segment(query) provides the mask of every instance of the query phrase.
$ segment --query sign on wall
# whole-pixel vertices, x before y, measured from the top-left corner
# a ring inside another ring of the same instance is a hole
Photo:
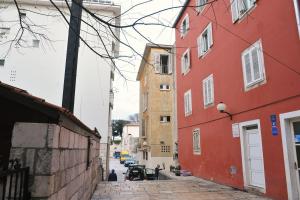
[[[279,135],[278,134],[278,130],[277,126],[276,115],[271,115],[270,117],[272,126],[271,131],[273,136]]]
[[[238,123],[234,123],[233,125],[232,123],[232,134],[234,138],[237,137],[239,137],[240,133],[239,132],[239,124]]]

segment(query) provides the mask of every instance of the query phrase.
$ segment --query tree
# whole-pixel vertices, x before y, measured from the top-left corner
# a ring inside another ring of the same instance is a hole
[[[133,122],[139,122],[139,114],[138,113],[134,113],[136,114],[129,115],[129,120]]]
[[[112,133],[113,137],[117,136],[121,136],[122,138],[123,128],[126,124],[130,123],[130,121],[124,120],[112,120]]]

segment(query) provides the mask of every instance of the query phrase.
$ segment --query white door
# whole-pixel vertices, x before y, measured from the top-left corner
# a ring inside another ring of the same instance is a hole
[[[245,150],[246,166],[246,170],[248,181],[248,185],[250,186],[254,186],[262,188],[265,188],[264,161],[263,160],[262,146],[260,134],[257,125],[255,125],[251,126],[245,127]]]
[[[300,172],[299,174],[300,166],[299,167],[300,162],[300,119],[295,119],[297,120],[292,120],[290,123],[291,131],[293,140],[291,146],[293,154],[294,166],[291,167],[291,169],[293,169],[297,178],[297,185],[295,189],[296,190],[295,192],[296,194],[297,192],[299,196],[299,177]],[[298,196],[297,200],[298,199],[300,199],[300,197]]]

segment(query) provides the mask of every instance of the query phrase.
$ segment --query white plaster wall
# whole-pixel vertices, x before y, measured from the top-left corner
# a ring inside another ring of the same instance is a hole
[[[46,34],[52,42],[41,40],[40,48],[17,48],[13,45],[6,58],[4,67],[0,67],[0,81],[26,90],[33,95],[43,98],[49,102],[60,106],[62,101],[63,86],[67,45],[68,29],[67,25],[60,16],[48,16],[40,15],[30,12],[26,12],[27,18],[36,24],[40,25],[44,25],[46,29],[40,31]],[[110,74],[111,68],[111,62],[102,58],[91,52],[81,41],[79,52],[77,75],[76,95],[74,113],[75,115],[92,129],[96,126],[102,137],[101,143],[107,143],[108,136],[109,112],[109,93],[111,86]],[[10,27],[11,29],[8,38],[4,38],[0,39],[1,46],[0,51],[0,59],[4,58],[9,48],[9,43],[3,44],[6,41],[12,39],[17,31],[18,23],[18,17],[16,7],[12,4],[9,5],[1,4],[0,13],[0,27]],[[40,5],[38,0],[34,6],[19,4],[23,8],[50,15],[59,15],[57,11],[51,6],[44,6]],[[82,32],[81,36],[86,39],[94,41],[93,46],[101,47],[98,39]],[[100,32],[105,34],[105,42],[109,51],[111,50],[111,38],[107,37],[106,32]],[[31,44],[33,37],[25,32],[23,39]],[[16,81],[10,81],[10,74],[11,70],[16,70]],[[113,12],[107,11],[101,11],[101,15],[114,16]],[[82,24],[82,30],[91,31],[91,29]],[[104,51],[104,48],[97,48],[98,51]]]

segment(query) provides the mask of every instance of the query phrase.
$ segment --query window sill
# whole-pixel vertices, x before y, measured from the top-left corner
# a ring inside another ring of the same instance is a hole
[[[205,56],[211,51],[212,47],[212,46],[202,55],[197,57],[200,59],[204,59]]]
[[[201,155],[201,152],[196,151],[198,152],[193,151],[193,154],[196,155]]]
[[[186,75],[190,72],[190,68],[188,68],[188,70],[186,72],[182,73],[184,77]]]
[[[259,80],[252,83],[244,87],[245,92],[249,91],[258,87],[266,83],[266,79],[265,78],[260,80]]]
[[[205,105],[204,103],[204,109],[206,109],[214,106],[214,102],[210,103]]]
[[[185,117],[187,117],[193,114],[192,113],[192,112],[188,113],[185,113]]]

